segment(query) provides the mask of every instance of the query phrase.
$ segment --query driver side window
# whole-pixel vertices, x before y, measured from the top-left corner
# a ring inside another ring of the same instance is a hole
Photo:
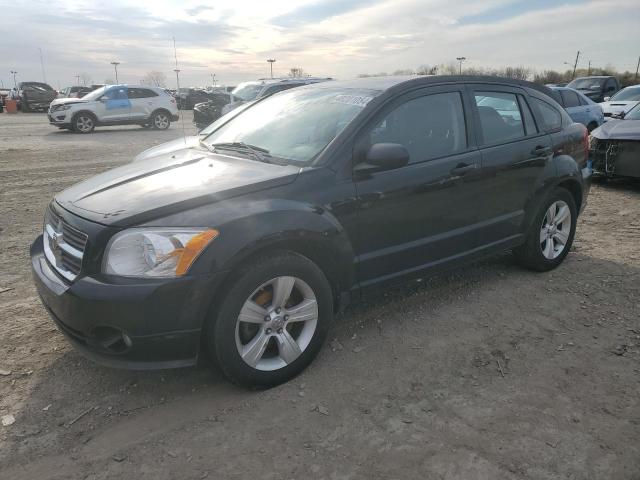
[[[393,143],[403,145],[409,153],[409,163],[416,163],[461,152],[467,148],[466,132],[462,99],[458,92],[427,95],[412,99],[395,108],[390,112],[369,131],[369,145],[380,143]]]

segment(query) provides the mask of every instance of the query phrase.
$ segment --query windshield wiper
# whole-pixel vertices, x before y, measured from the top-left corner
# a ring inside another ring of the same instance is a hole
[[[243,142],[227,142],[223,143],[217,143],[206,146],[211,151],[215,151],[216,148],[232,150],[239,151],[245,151],[250,153],[253,157],[262,162],[269,163],[275,163],[265,157],[270,156],[268,150],[263,148],[247,144]]]

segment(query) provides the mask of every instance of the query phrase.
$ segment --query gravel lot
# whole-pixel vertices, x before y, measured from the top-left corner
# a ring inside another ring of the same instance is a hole
[[[640,479],[640,186],[623,182],[595,185],[579,225],[573,252],[559,269],[543,275],[519,269],[507,254],[439,276],[377,292],[337,318],[329,342],[314,364],[296,380],[266,392],[248,392],[229,385],[219,374],[206,369],[146,372],[119,371],[97,366],[73,351],[46,315],[31,282],[28,248],[42,228],[42,212],[54,193],[86,177],[124,163],[144,148],[181,136],[179,124],[162,133],[134,127],[111,127],[83,136],[49,127],[43,114],[1,115],[0,129],[0,416],[13,415],[16,423],[0,427],[0,477],[10,479],[199,479],[203,478],[450,479]],[[193,133],[188,111],[185,115],[186,133]]]

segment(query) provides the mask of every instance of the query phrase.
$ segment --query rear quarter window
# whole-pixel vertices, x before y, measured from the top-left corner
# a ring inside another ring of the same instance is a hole
[[[533,106],[538,110],[540,118],[542,122],[542,129],[546,131],[551,131],[560,129],[562,126],[562,116],[558,109],[549,103],[532,96],[531,101]]]

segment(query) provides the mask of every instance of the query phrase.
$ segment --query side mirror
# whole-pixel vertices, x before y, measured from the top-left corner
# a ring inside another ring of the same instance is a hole
[[[603,99],[604,102],[606,102],[610,101],[611,97],[609,96],[605,96]]]
[[[356,166],[356,171],[379,171],[396,169],[408,165],[410,156],[406,148],[402,144],[388,143],[378,143],[372,145],[369,149],[365,157],[364,162]]]

